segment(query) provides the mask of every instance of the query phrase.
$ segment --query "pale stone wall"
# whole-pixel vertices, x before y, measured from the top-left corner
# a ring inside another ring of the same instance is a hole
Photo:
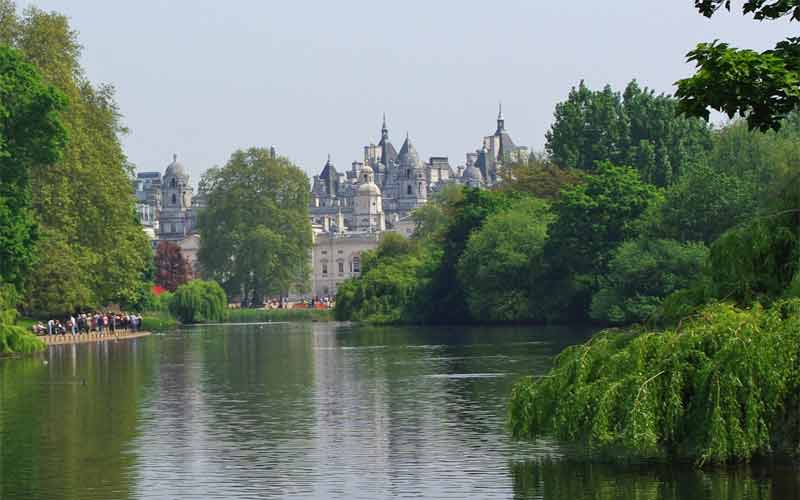
[[[312,262],[311,293],[315,297],[335,296],[338,290],[338,286],[346,280],[360,275],[361,263],[361,254],[378,246],[380,234],[376,233],[348,233],[344,234],[328,233],[315,234],[311,255]]]

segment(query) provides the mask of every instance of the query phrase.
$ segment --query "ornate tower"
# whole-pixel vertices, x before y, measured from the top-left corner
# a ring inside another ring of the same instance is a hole
[[[359,184],[356,193],[354,203],[354,229],[358,230],[381,231],[385,230],[385,222],[382,204],[382,196],[380,188],[374,182],[374,173],[372,168],[368,165],[364,165],[359,174]]]
[[[161,185],[161,209],[159,219],[159,239],[166,240],[179,240],[190,233],[192,229],[189,215],[192,204],[192,190],[189,177],[184,167],[177,159],[177,155],[173,155],[173,162],[167,166]]]

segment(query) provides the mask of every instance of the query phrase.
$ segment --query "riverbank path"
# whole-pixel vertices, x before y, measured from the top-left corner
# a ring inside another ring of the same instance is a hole
[[[74,335],[70,334],[62,335],[45,335],[37,337],[45,342],[48,346],[57,345],[86,343],[123,340],[139,338],[149,336],[152,332],[142,331],[137,332],[127,332],[112,334],[105,334],[101,335],[97,333],[82,334]]]

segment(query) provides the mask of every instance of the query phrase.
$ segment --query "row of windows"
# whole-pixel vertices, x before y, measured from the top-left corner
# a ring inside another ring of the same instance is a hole
[[[350,264],[350,271],[354,273],[360,273],[360,257],[354,257]],[[327,262],[322,262],[322,272],[323,276],[327,276],[329,271],[328,264]],[[343,275],[344,271],[344,261],[337,261],[338,269],[338,273]]]

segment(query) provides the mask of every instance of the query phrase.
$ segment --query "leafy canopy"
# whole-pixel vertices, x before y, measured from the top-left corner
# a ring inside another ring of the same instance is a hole
[[[687,55],[688,61],[696,63],[697,70],[694,76],[677,81],[678,88],[676,95],[680,101],[680,110],[687,115],[709,119],[709,107],[725,113],[730,117],[740,114],[746,116],[749,126],[754,129],[766,130],[779,128],[782,120],[800,104],[800,37],[791,37],[777,43],[774,48],[761,52],[748,49],[739,49],[722,42],[701,43]],[[746,0],[742,6],[742,14],[750,14],[759,21],[787,18],[792,22],[800,19],[800,0]],[[696,0],[695,5],[701,14],[709,18],[721,9],[731,10],[731,0]]]
[[[59,160],[66,141],[66,133],[58,114],[66,108],[66,99],[61,93],[45,83],[39,71],[24,59],[20,52],[7,46],[0,46],[0,141],[0,284],[10,284],[20,291],[34,260],[34,246],[38,238],[37,223],[31,207],[31,175],[39,167]]]
[[[308,215],[309,185],[305,173],[286,159],[273,157],[268,149],[252,148],[245,151],[236,151],[224,167],[210,170],[203,178],[202,185],[209,204],[199,215],[198,222],[201,235],[200,262],[205,275],[218,281],[230,296],[243,294],[243,303],[260,305],[267,294],[287,293],[292,287],[304,288],[308,275],[308,259],[311,243],[311,229]]]

